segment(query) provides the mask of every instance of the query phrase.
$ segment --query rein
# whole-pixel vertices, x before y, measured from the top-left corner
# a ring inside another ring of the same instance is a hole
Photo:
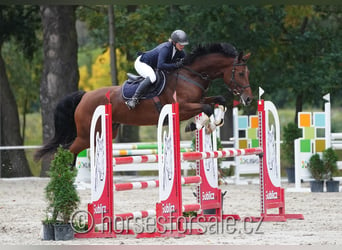
[[[182,79],[183,80],[195,85],[196,86],[200,88],[201,90],[205,92],[206,90],[201,84],[191,79],[184,75],[183,75],[178,72],[177,72],[176,76]],[[192,73],[201,78],[202,80],[207,81],[211,81],[211,80],[208,74],[204,73],[200,73],[188,67],[181,67],[186,70],[187,70]]]
[[[205,88],[199,83],[185,76],[178,73],[176,75],[183,80],[195,85],[195,86],[199,87],[202,91],[205,91]]]
[[[204,73],[200,73],[196,71],[195,71],[192,69],[188,67],[184,66],[183,68],[189,71],[197,76],[199,76],[202,80],[209,81],[207,80],[211,81],[211,80],[208,74]]]

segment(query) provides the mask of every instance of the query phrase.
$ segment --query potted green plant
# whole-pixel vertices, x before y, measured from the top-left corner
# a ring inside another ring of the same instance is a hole
[[[60,146],[57,151],[50,165],[50,169],[48,173],[50,180],[45,189],[45,195],[48,202],[48,209],[51,213],[51,216],[48,221],[54,224],[54,228],[55,240],[66,240],[73,239],[74,233],[70,221],[70,217],[78,206],[80,200],[74,183],[77,173],[77,169],[73,167],[74,155],[69,151]]]
[[[283,140],[282,147],[284,154],[281,155],[285,157],[286,162],[285,163],[288,180],[289,183],[294,183],[295,181],[295,176],[294,155],[294,141],[301,136],[301,130],[295,123],[291,122],[290,121],[283,129]]]
[[[337,180],[333,180],[333,176],[334,176],[338,173],[338,169],[337,164],[338,157],[335,151],[331,148],[327,148],[327,149],[323,151],[323,163],[326,170],[326,191],[329,192],[339,192],[339,186],[340,182]]]
[[[318,153],[314,154],[310,157],[308,165],[308,168],[311,173],[311,174],[314,179],[315,180],[310,181],[310,184],[311,192],[323,192],[324,186],[324,179],[326,175],[326,170],[324,166],[323,161]]]
[[[55,221],[54,221],[47,215],[45,219],[42,222],[43,226],[42,237],[43,240],[55,240],[55,235],[54,227]]]

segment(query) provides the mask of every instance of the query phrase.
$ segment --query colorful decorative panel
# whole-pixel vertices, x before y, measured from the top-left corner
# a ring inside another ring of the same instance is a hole
[[[252,139],[251,142],[251,146],[252,148],[259,147],[259,140],[257,139]]]
[[[238,136],[236,143],[235,148],[243,149],[259,147],[258,132],[259,122],[258,115],[249,115],[251,116],[243,115],[238,115],[238,111],[237,108],[233,108],[237,110],[233,110],[234,116],[234,135]],[[259,173],[260,169],[260,164],[259,160],[260,160],[258,155],[242,155],[235,157],[235,173],[236,179],[234,180],[238,183],[241,174],[254,174]]]
[[[243,139],[240,139],[239,142],[239,149],[244,149],[248,148],[248,145],[247,140]]]
[[[239,148],[243,149],[248,148],[259,147],[258,132],[258,124],[259,126],[258,120],[258,116],[254,115],[255,116],[247,116],[243,115],[238,117],[239,147]]]
[[[325,141],[324,139],[318,139],[316,140],[315,141],[315,151],[318,152],[323,152],[325,149],[326,148]]]
[[[311,151],[311,140],[307,139],[300,139],[300,151],[304,153],[310,153]]]
[[[325,138],[324,140],[325,134],[325,112],[298,112],[298,127],[302,129],[302,138],[300,138],[300,153],[307,153],[311,152],[312,154],[324,151],[325,147]]]
[[[253,128],[258,128],[259,124],[258,120],[258,116],[250,116],[250,127]]]
[[[303,130],[303,137],[306,139],[315,139],[315,128],[313,127],[304,127]]]
[[[299,124],[299,128],[310,127],[311,125],[311,113],[303,112],[302,112],[298,114]]]
[[[248,116],[239,116],[238,119],[238,128],[239,130],[243,129],[247,129],[248,127]]]
[[[257,129],[255,128],[249,128],[247,131],[248,138],[251,139],[257,139],[258,137],[257,133]]]
[[[325,128],[326,124],[325,123],[325,113],[323,112],[316,112],[315,111],[314,116],[313,126],[317,128]]]
[[[316,131],[316,138],[325,138],[325,128],[317,128]]]

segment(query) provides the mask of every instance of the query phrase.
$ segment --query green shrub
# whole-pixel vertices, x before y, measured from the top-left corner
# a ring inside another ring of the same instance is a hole
[[[313,178],[316,180],[322,180],[325,178],[326,174],[326,170],[324,166],[323,161],[320,157],[318,153],[314,154],[310,157],[308,167],[311,173]]]
[[[327,149],[323,151],[323,157],[322,157],[325,170],[326,170],[326,178],[330,180],[332,179],[332,177],[338,173],[338,169],[337,164],[338,157],[335,151],[331,148],[327,148]]]
[[[293,167],[294,165],[294,140],[298,138],[302,135],[301,129],[299,129],[297,125],[295,123],[291,122],[290,121],[283,129],[283,142],[282,147],[284,151],[284,154],[282,154],[286,160],[289,167]]]
[[[80,201],[76,188],[75,189],[74,183],[77,173],[77,169],[73,167],[74,155],[69,151],[64,149],[60,146],[57,150],[55,156],[50,165],[50,169],[48,173],[50,180],[48,184],[45,189],[46,198],[48,202],[48,211],[52,211],[52,221],[56,222],[59,221],[65,224],[69,222],[70,217],[76,208],[77,208]]]

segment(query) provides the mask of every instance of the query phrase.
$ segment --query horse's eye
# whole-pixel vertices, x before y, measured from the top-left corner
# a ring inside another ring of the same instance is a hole
[[[242,77],[245,75],[244,72],[239,72],[239,76]]]

